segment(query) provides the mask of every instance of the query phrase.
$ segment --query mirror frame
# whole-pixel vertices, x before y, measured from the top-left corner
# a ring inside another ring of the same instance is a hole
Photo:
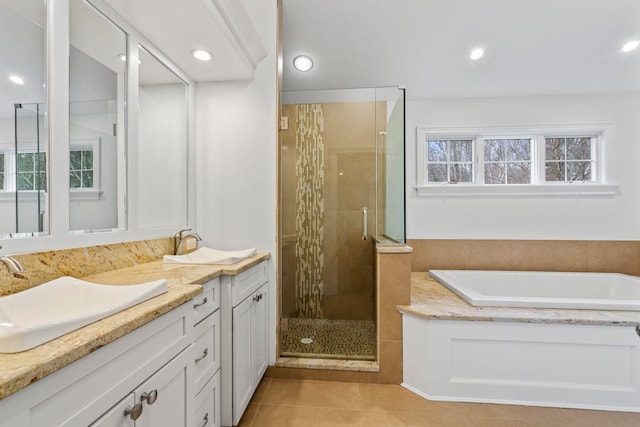
[[[168,237],[176,232],[175,226],[140,230],[137,206],[140,191],[138,187],[138,112],[136,108],[127,108],[125,120],[126,138],[126,187],[126,209],[125,228],[121,230],[94,233],[70,231],[69,220],[69,68],[69,0],[46,1],[46,52],[49,123],[48,129],[49,151],[49,202],[49,234],[45,236],[0,239],[3,253],[27,253]],[[127,65],[127,91],[125,101],[127,106],[138,105],[138,47],[140,44],[187,84],[187,223],[184,227],[192,227],[196,223],[195,219],[195,81],[179,68],[150,41],[116,12],[103,0],[84,0],[127,34],[127,54],[130,59]]]

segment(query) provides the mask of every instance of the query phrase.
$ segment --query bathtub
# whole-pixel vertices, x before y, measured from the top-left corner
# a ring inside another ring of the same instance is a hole
[[[640,278],[623,274],[605,273],[586,273],[503,271],[449,270],[431,270],[430,275],[473,306],[579,309],[606,310],[627,310],[640,311]]]
[[[425,273],[412,273],[412,305],[399,307],[403,324],[403,386],[429,400],[507,404],[640,412],[640,311],[621,311],[622,304],[619,300],[635,294],[637,285],[633,277],[611,274],[612,288],[602,287],[602,275],[591,275],[555,273],[544,274],[526,273],[527,279],[517,274],[506,279],[508,273],[482,272],[468,272],[480,278],[470,283],[478,288],[471,290],[465,284],[459,287],[475,298],[494,300],[497,306],[473,307],[459,297],[445,290]],[[559,286],[537,281],[530,282],[528,278],[565,279],[570,277],[578,282],[569,281],[567,288],[588,287],[576,301],[588,300],[604,301],[616,310],[575,310],[588,306],[572,305],[570,309],[557,308],[569,299],[555,288]],[[546,304],[551,300],[553,309],[503,307],[513,299]],[[447,273],[431,272],[448,286],[467,276],[466,272]],[[538,293],[522,293],[522,288],[534,288]]]

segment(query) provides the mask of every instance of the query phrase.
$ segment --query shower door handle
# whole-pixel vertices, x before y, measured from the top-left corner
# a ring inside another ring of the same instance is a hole
[[[363,207],[362,210],[362,230],[363,228],[362,240],[367,240],[368,232],[368,212],[367,207]]]

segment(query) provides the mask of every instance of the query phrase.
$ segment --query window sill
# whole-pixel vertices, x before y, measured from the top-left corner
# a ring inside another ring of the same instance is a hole
[[[69,196],[70,200],[99,200],[102,192],[97,190],[71,190]]]
[[[559,184],[537,185],[479,185],[457,184],[442,184],[440,185],[418,186],[414,187],[417,191],[418,197],[425,198],[526,198],[548,198],[579,197],[611,197],[619,194],[619,185],[597,184]]]
[[[84,191],[70,191],[69,200],[99,200],[102,193],[102,191],[94,190],[88,190]],[[33,200],[37,200],[38,191],[20,191],[19,196],[20,201]],[[16,195],[15,192],[7,191],[0,191],[0,202],[15,202]],[[41,201],[46,201],[46,193],[40,191],[40,197]]]

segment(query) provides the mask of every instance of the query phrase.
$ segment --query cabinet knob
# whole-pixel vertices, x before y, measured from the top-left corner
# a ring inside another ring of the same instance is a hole
[[[204,416],[202,426],[203,427],[207,425],[209,421],[209,415],[207,412]]]
[[[141,403],[137,403],[132,407],[127,407],[124,412],[124,416],[128,416],[134,421],[138,419],[141,415],[143,411],[143,407]]]
[[[193,308],[196,309],[201,306],[207,304],[208,300],[208,297],[205,297],[203,301],[200,303],[195,304],[194,303]]]
[[[152,405],[156,402],[158,395],[158,394],[157,390],[152,390],[152,391],[148,393],[146,392],[141,394],[141,402],[147,401],[147,404]]]
[[[195,363],[198,363],[203,360],[203,359],[207,357],[208,353],[208,348],[205,348],[205,349],[200,357],[195,359]]]

